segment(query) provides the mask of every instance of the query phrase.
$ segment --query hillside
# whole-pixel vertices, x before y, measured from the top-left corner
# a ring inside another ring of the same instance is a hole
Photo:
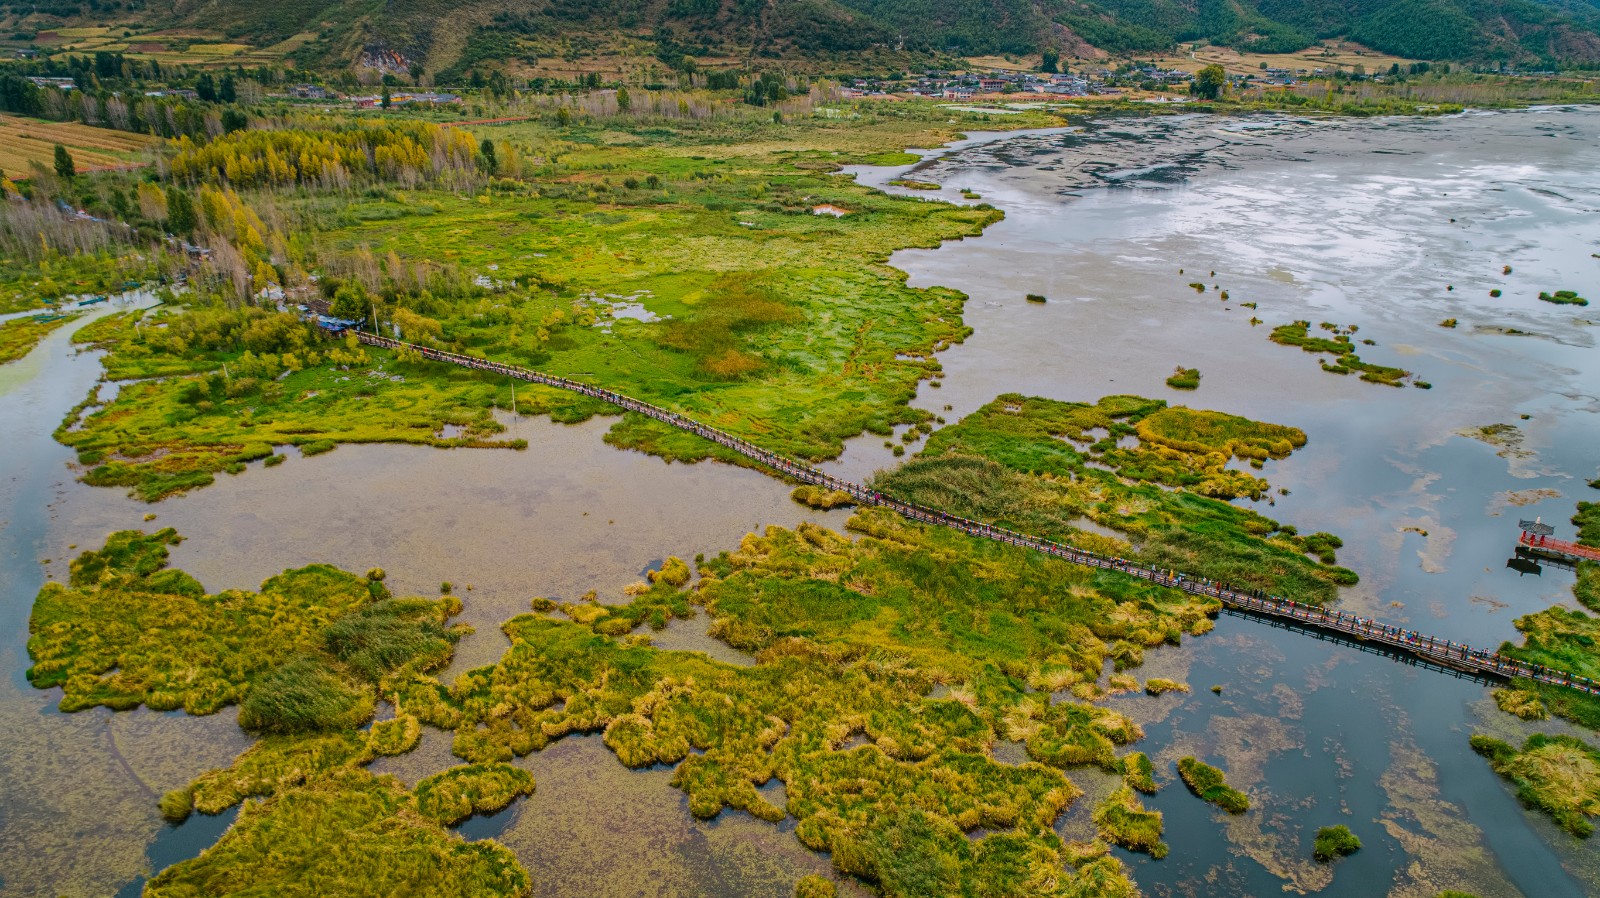
[[[1206,41],[1256,53],[1291,52],[1325,38],[1348,38],[1385,53],[1421,59],[1511,63],[1519,66],[1600,65],[1600,0],[381,0],[145,0],[48,0],[42,3],[0,2],[0,27],[20,35],[51,34],[56,27],[113,21],[148,28],[203,29],[210,38],[279,49],[303,65],[335,68],[362,62],[421,70],[449,80],[476,68],[529,74],[542,63],[608,58],[679,64],[686,54],[702,60],[764,58],[896,62],[939,55],[1032,54],[1050,47],[1069,57],[1161,51],[1181,42]]]

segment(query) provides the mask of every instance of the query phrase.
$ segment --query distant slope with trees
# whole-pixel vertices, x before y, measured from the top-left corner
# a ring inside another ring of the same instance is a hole
[[[366,0],[148,0],[141,2],[56,0],[46,3],[0,0],[0,29],[43,30],[65,24],[126,20],[219,30],[231,39],[266,45],[298,35],[316,35],[294,53],[302,65],[339,68],[390,50],[442,77],[523,62],[538,54],[587,54],[626,42],[675,66],[684,56],[794,58],[879,51],[931,55],[1029,54],[1052,48],[1071,54],[1090,46],[1115,54],[1166,50],[1180,42],[1205,41],[1251,52],[1293,52],[1326,38],[1349,38],[1386,53],[1412,58],[1509,64],[1525,67],[1600,67],[1600,0],[390,0],[379,5]]]

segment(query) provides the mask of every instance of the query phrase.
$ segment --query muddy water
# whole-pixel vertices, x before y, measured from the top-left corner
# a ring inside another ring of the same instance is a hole
[[[1274,116],[1235,120],[1196,115],[1117,120],[958,148],[916,167],[954,202],[967,187],[1008,214],[980,238],[894,257],[916,285],[945,285],[967,291],[972,338],[941,356],[947,378],[918,403],[952,421],[1007,390],[1079,401],[1127,391],[1299,426],[1310,445],[1265,473],[1288,492],[1256,507],[1305,531],[1329,529],[1346,539],[1339,560],[1364,575],[1344,605],[1449,638],[1489,645],[1516,638],[1515,616],[1570,599],[1570,574],[1548,568],[1536,577],[1506,569],[1520,516],[1564,524],[1600,465],[1600,354],[1593,349],[1600,312],[1539,302],[1538,292],[1569,288],[1595,299],[1600,288],[1600,111],[1549,109],[1420,120],[1319,122]],[[1227,616],[1213,633],[1179,650],[1193,694],[1115,700],[1147,725],[1145,745],[1170,784],[1149,804],[1166,812],[1171,853],[1163,862],[1126,854],[1142,887],[1154,895],[1306,893],[1428,895],[1447,887],[1482,895],[1585,895],[1600,891],[1600,853],[1523,810],[1466,745],[1473,731],[1520,739],[1531,727],[1495,712],[1484,688]],[[1266,340],[1271,327],[1298,319],[1358,325],[1363,359],[1412,370],[1433,389],[1389,388],[1321,371],[1317,357]],[[1187,794],[1173,767],[1187,753],[1217,762],[1253,799],[1251,814],[1230,819]],[[1318,826],[1346,823],[1367,847],[1331,868],[1310,862],[1310,841]],[[858,441],[837,467],[858,476],[887,461],[871,441]],[[1513,445],[1490,445],[1458,434],[1492,423],[1518,427]],[[1200,390],[1178,393],[1162,383],[1177,365],[1202,369]],[[860,177],[881,184],[899,172],[874,168]]]
[[[477,632],[461,642],[451,673],[496,660],[507,645],[499,623],[527,610],[533,596],[575,599],[592,589],[609,602],[669,553],[686,557],[733,547],[749,531],[810,520],[841,528],[847,512],[817,512],[790,502],[786,486],[754,471],[722,465],[678,465],[604,446],[605,418],[570,427],[526,419],[508,423],[530,446],[522,452],[355,445],[267,469],[259,463],[204,490],[152,506],[74,482],[73,454],[50,438],[53,428],[100,376],[94,354],[75,354],[68,339],[76,324],[57,331],[26,359],[0,368],[0,419],[8,427],[0,488],[0,759],[0,896],[136,894],[143,875],[204,850],[231,820],[195,817],[181,828],[166,827],[155,810],[158,795],[232,759],[249,744],[229,712],[205,718],[142,712],[57,714],[58,691],[34,691],[25,681],[27,620],[34,596],[46,576],[65,579],[68,559],[115,529],[172,526],[189,538],[173,551],[173,564],[196,575],[210,590],[253,587],[284,568],[322,561],[359,571],[383,566],[398,593],[435,595],[450,581]],[[796,878],[827,866],[787,834],[743,814],[696,825],[667,776],[630,777],[597,743],[594,750],[564,752],[539,760],[539,811],[499,815],[497,835],[532,861],[573,848],[539,840],[592,815],[587,788],[600,784],[620,810],[605,847],[587,846],[585,871],[610,871],[613,894],[660,894],[649,881],[629,878],[647,865],[670,871],[677,893],[788,895]],[[454,764],[448,734],[428,732],[422,751],[376,765],[409,783]],[[749,660],[704,635],[704,616],[655,635],[663,647],[704,650],[735,663]],[[650,860],[657,846],[700,833],[676,861]],[[557,894],[571,882],[535,875],[545,894]],[[738,870],[763,871],[747,887],[728,884]],[[547,813],[572,818],[552,824]]]
[[[972,140],[924,165],[918,176],[977,191],[1009,216],[981,238],[896,257],[915,282],[965,289],[974,337],[941,357],[948,377],[919,402],[950,420],[1009,390],[1076,400],[1133,391],[1304,427],[1311,444],[1266,473],[1289,492],[1268,514],[1346,537],[1341,559],[1365,576],[1346,604],[1449,637],[1487,643],[1513,637],[1512,617],[1566,597],[1568,574],[1522,577],[1502,567],[1519,514],[1563,522],[1596,470],[1595,355],[1585,313],[1537,302],[1539,289],[1600,294],[1596,215],[1600,115],[1579,109],[1420,121],[1336,123],[1184,116]],[[1225,616],[1214,633],[1152,656],[1141,674],[1189,681],[1193,693],[1112,700],[1143,723],[1165,789],[1147,803],[1167,813],[1169,858],[1123,855],[1149,894],[1424,895],[1455,887],[1483,896],[1582,895],[1600,889],[1596,852],[1524,811],[1465,744],[1475,730],[1515,737],[1529,728],[1494,711],[1484,688]],[[574,427],[517,421],[527,452],[361,446],[248,472],[152,510],[189,537],[173,558],[212,589],[253,586],[284,567],[323,560],[356,570],[384,566],[396,591],[434,595],[450,580],[479,632],[462,643],[454,671],[494,661],[506,644],[497,627],[538,595],[572,600],[591,589],[608,602],[663,557],[728,549],[748,530],[809,519],[839,527],[846,514],[807,512],[762,474],[718,465],[674,466],[602,445],[603,420]],[[71,458],[48,434],[98,376],[93,357],[72,357],[64,329],[26,360],[0,369],[0,418],[9,429],[0,485],[0,671],[0,895],[96,895],[136,888],[139,875],[202,849],[226,820],[164,828],[153,798],[245,747],[231,716],[54,714],[55,694],[30,690],[24,679],[26,614],[43,575],[64,576],[71,545],[93,546],[111,529],[142,526],[148,506],[72,483]],[[565,740],[523,761],[539,779],[537,794],[460,831],[508,843],[531,870],[540,894],[570,894],[575,884],[607,894],[786,895],[802,874],[827,869],[785,830],[736,814],[695,823],[666,771],[628,772],[593,738]],[[1435,388],[1396,390],[1323,373],[1314,357],[1266,341],[1269,326],[1298,318],[1360,325],[1365,359],[1412,368]],[[1256,811],[1231,820],[1186,794],[1172,767],[1184,753],[1213,760],[1250,794]],[[447,733],[428,732],[418,752],[374,765],[411,783],[453,763]],[[1314,829],[1342,821],[1363,838],[1364,850],[1330,869],[1308,862]],[[733,664],[747,660],[705,638],[703,617],[654,636],[662,647],[714,650]],[[859,476],[890,460],[879,439],[861,439],[835,467]],[[1489,446],[1454,433],[1495,422],[1521,428],[1518,446]],[[1161,384],[1175,364],[1202,369],[1201,390],[1179,395]],[[1063,832],[1084,836],[1088,801],[1062,819]]]

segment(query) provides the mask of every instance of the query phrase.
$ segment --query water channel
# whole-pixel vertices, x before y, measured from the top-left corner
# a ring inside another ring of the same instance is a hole
[[[1564,523],[1600,463],[1600,359],[1586,311],[1538,302],[1541,289],[1600,293],[1600,112],[1546,109],[1419,120],[1355,121],[1179,116],[1086,122],[1082,128],[970,139],[916,166],[952,202],[968,187],[1008,215],[979,238],[894,257],[914,283],[963,289],[973,337],[940,356],[947,376],[918,403],[952,421],[1005,391],[1082,401],[1126,391],[1302,427],[1309,445],[1265,472],[1282,494],[1263,513],[1346,539],[1339,560],[1364,575],[1343,607],[1487,646],[1515,637],[1514,617],[1569,598],[1570,574],[1521,575],[1504,567],[1520,515]],[[231,759],[248,744],[229,715],[56,713],[57,696],[25,683],[27,610],[44,577],[64,578],[66,559],[118,528],[171,525],[189,537],[172,558],[212,590],[253,587],[280,569],[323,560],[355,570],[384,566],[396,591],[430,594],[451,580],[477,632],[462,643],[453,671],[492,662],[506,646],[497,626],[537,596],[573,598],[593,589],[610,601],[663,557],[731,549],[746,531],[808,519],[839,528],[847,515],[795,506],[782,485],[749,469],[668,463],[603,445],[604,419],[569,427],[528,419],[511,423],[526,452],[363,445],[247,472],[153,507],[82,485],[50,431],[96,382],[99,362],[69,344],[76,323],[55,332],[27,359],[0,368],[0,417],[8,432],[0,482],[0,838],[0,896],[100,895],[133,889],[153,869],[203,850],[227,822],[202,818],[175,829],[160,823],[153,797]],[[1516,737],[1533,727],[1497,712],[1483,687],[1226,616],[1212,634],[1152,655],[1141,675],[1182,678],[1195,692],[1113,700],[1143,724],[1164,790],[1148,803],[1167,814],[1167,859],[1122,854],[1148,895],[1417,895],[1454,887],[1482,896],[1580,896],[1600,889],[1600,853],[1524,809],[1466,744],[1473,731]],[[537,894],[668,895],[787,896],[799,875],[828,869],[789,832],[736,813],[696,823],[666,771],[628,772],[593,738],[565,740],[523,761],[540,780],[537,794],[462,830],[509,844],[534,874]],[[1322,372],[1316,357],[1266,340],[1270,327],[1297,319],[1359,325],[1363,358],[1416,371],[1433,389],[1393,388]],[[1171,767],[1185,753],[1222,765],[1257,810],[1231,819],[1187,795]],[[428,733],[417,753],[374,765],[409,782],[452,764],[448,734]],[[1366,848],[1331,869],[1309,860],[1316,827],[1347,823]],[[855,440],[833,469],[858,477],[891,461],[880,438]],[[1089,836],[1088,810],[1108,784],[1074,771],[1089,792],[1060,821],[1064,836]],[[660,645],[732,654],[691,621],[657,637]],[[1489,424],[1516,424],[1516,443],[1493,446],[1458,434]],[[1175,365],[1202,369],[1201,389],[1179,394],[1162,384]],[[882,185],[905,169],[868,169],[856,176]]]

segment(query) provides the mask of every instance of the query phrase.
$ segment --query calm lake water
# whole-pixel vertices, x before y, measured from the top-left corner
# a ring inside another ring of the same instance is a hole
[[[1505,567],[1522,515],[1564,524],[1600,464],[1599,365],[1588,311],[1538,302],[1541,289],[1600,295],[1600,113],[1586,109],[1548,109],[1421,120],[1342,121],[1194,116],[1124,119],[958,144],[917,169],[954,202],[967,187],[1008,214],[982,237],[895,256],[914,283],[966,290],[972,338],[941,356],[947,377],[918,403],[952,421],[1006,391],[1083,401],[1127,391],[1302,427],[1310,444],[1264,472],[1282,494],[1265,514],[1345,537],[1339,560],[1363,574],[1344,607],[1480,645],[1515,638],[1514,617],[1570,598],[1568,573],[1521,576]],[[453,671],[494,661],[506,644],[497,627],[536,596],[573,598],[593,588],[609,601],[663,557],[731,549],[748,530],[813,520],[838,528],[847,515],[799,508],[777,481],[724,465],[673,465],[603,445],[604,419],[568,428],[530,419],[514,423],[525,453],[365,445],[246,473],[153,507],[73,483],[72,456],[49,433],[99,376],[94,356],[71,354],[69,325],[23,361],[0,368],[0,419],[8,431],[0,485],[0,896],[109,895],[214,841],[225,820],[164,827],[154,798],[247,747],[231,716],[54,712],[59,693],[33,690],[24,679],[27,611],[45,576],[65,577],[65,560],[118,528],[172,525],[188,536],[173,559],[212,589],[253,586],[282,568],[325,560],[355,570],[384,566],[397,591],[429,593],[451,580],[477,633],[462,642]],[[1532,727],[1496,711],[1484,687],[1225,615],[1212,634],[1151,655],[1140,675],[1182,678],[1195,692],[1114,700],[1143,724],[1164,790],[1147,802],[1166,813],[1168,858],[1121,854],[1149,895],[1432,895],[1443,887],[1496,896],[1578,896],[1600,892],[1600,853],[1526,812],[1466,744],[1474,731],[1518,739]],[[467,838],[496,837],[519,853],[542,894],[788,896],[797,877],[829,866],[778,827],[736,813],[696,823],[666,771],[627,772],[595,739],[567,739],[521,762],[537,774],[539,792],[503,813],[462,827]],[[1359,325],[1364,359],[1411,369],[1434,389],[1395,389],[1322,372],[1317,357],[1267,341],[1270,327],[1298,319]],[[1186,793],[1173,766],[1186,753],[1216,762],[1253,800],[1250,814],[1231,819]],[[428,732],[418,752],[374,766],[410,782],[451,764],[448,734]],[[1366,847],[1330,869],[1309,860],[1316,827],[1344,822]],[[857,477],[891,462],[880,438],[859,439],[833,467]],[[1090,791],[1060,821],[1064,836],[1082,838],[1103,779],[1072,773]],[[1517,425],[1517,444],[1495,447],[1457,434],[1488,424]],[[691,621],[657,639],[669,647],[719,648]],[[1201,389],[1179,394],[1162,383],[1176,365],[1202,369]],[[862,169],[858,177],[880,185],[905,169]]]

